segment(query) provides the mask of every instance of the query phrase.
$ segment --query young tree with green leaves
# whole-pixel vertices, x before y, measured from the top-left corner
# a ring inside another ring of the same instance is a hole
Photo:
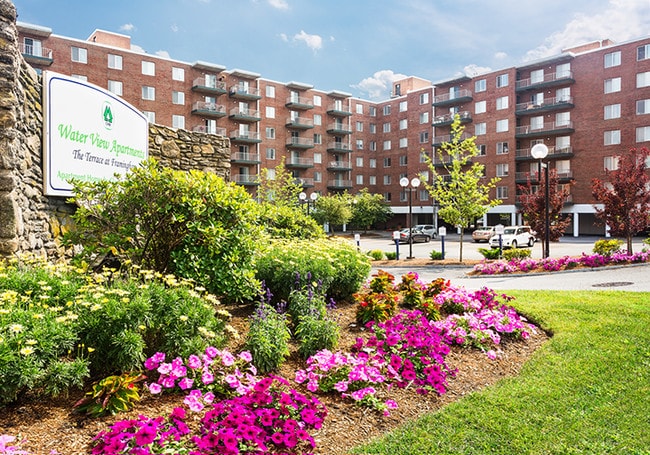
[[[627,238],[627,252],[632,254],[632,237],[646,228],[650,225],[650,194],[648,170],[646,163],[650,155],[650,150],[644,147],[640,149],[633,148],[627,153],[620,156],[618,162],[618,167],[614,170],[606,170],[606,180],[596,178],[592,179],[592,194],[595,199],[602,204],[602,208],[595,207],[597,218],[608,227],[612,235]]]
[[[259,185],[257,191],[258,200],[261,202],[272,202],[278,206],[295,206],[299,204],[299,195],[302,191],[302,186],[296,182],[295,177],[285,168],[285,158],[283,157],[279,165],[274,168],[274,173],[273,178],[270,178],[270,170],[266,168],[262,168],[258,181]]]
[[[393,215],[389,205],[385,201],[383,195],[370,193],[367,188],[363,188],[361,191],[352,197],[352,216],[350,223],[356,228],[366,231],[372,226],[390,219]]]
[[[334,194],[318,198],[312,213],[313,218],[321,224],[327,223],[331,226],[336,225],[343,225],[348,223],[352,217],[351,201],[349,195],[347,194]]]
[[[474,222],[485,214],[490,208],[502,203],[497,199],[490,199],[489,193],[500,179],[495,177],[485,183],[481,183],[484,179],[484,165],[477,162],[471,162],[472,158],[478,156],[480,152],[475,143],[475,137],[463,138],[464,128],[461,124],[460,116],[456,115],[451,127],[451,140],[442,144],[437,151],[437,155],[445,173],[441,174],[431,158],[426,155],[426,161],[433,177],[432,183],[424,182],[425,187],[432,197],[439,205],[438,215],[446,222],[460,228],[460,250],[459,261],[463,261],[463,237],[465,227]]]

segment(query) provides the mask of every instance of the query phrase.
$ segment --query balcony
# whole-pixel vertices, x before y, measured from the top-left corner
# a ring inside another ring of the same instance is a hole
[[[286,127],[294,129],[300,129],[304,130],[314,128],[313,119],[306,118],[300,117],[296,117],[294,118],[287,118],[285,125]]]
[[[437,152],[433,158],[432,163],[434,167],[439,168],[446,167],[450,165],[454,161],[454,157],[445,154],[442,160]],[[473,161],[471,159],[467,159],[466,165],[472,164]]]
[[[328,125],[327,128],[327,133],[332,134],[343,134],[347,135],[352,133],[351,127],[348,126],[337,122],[338,123],[333,123]]]
[[[236,107],[231,109],[228,115],[229,119],[244,122],[257,122],[261,120],[261,116],[259,111],[250,109]]]
[[[518,103],[515,108],[515,113],[519,116],[536,114],[542,112],[569,109],[574,107],[573,101],[573,97],[554,97],[545,99],[540,103],[529,102],[523,103]]]
[[[455,118],[456,114],[449,113],[449,114],[442,115],[434,117],[432,124],[433,127],[438,127],[450,125],[452,124]],[[472,121],[471,113],[468,111],[464,111],[457,114],[460,116],[461,125],[462,124],[468,123]]]
[[[285,105],[287,108],[295,110],[306,110],[313,109],[314,107],[312,99],[304,97],[296,96],[291,96],[287,98]]]
[[[310,168],[314,167],[314,163],[313,159],[297,157],[289,157],[285,165],[289,168]]]
[[[573,127],[573,122],[570,121],[566,122],[547,122],[542,125],[528,125],[516,127],[515,134],[516,138],[538,137],[547,135],[566,134],[572,133],[575,131]]]
[[[227,132],[225,128],[217,127],[211,127],[204,125],[198,125],[192,128],[192,132],[197,132],[209,134],[213,134],[222,136],[226,136]]]
[[[53,54],[51,49],[47,48],[43,48],[39,46],[29,45],[23,43],[19,43],[19,48],[22,55],[26,62],[33,64],[45,66],[50,66],[53,62]]]
[[[314,179],[312,178],[304,178],[300,177],[294,179],[294,183],[303,187],[303,188],[314,187]]]
[[[314,147],[313,139],[309,138],[295,137],[288,137],[286,143],[287,148],[300,149],[309,149]]]
[[[575,80],[571,71],[565,71],[561,73],[555,73],[545,74],[543,78],[535,80],[527,79],[517,80],[515,88],[516,92],[521,92],[531,90],[538,90],[556,86],[575,83]]]
[[[238,184],[246,186],[257,186],[261,183],[259,183],[258,175],[242,174],[238,174],[233,176],[233,181]]]
[[[202,93],[214,95],[219,95],[227,93],[225,82],[223,81],[219,81],[214,78],[208,78],[204,77],[198,77],[193,81],[192,86],[192,91],[199,93]]]
[[[452,140],[452,136],[450,135],[440,135],[442,136],[437,136],[433,137],[432,145],[435,147],[441,146],[444,143],[451,142]],[[461,135],[460,140],[461,141],[474,137],[468,133],[467,134],[466,132]]]
[[[335,103],[328,105],[327,110],[327,114],[334,116],[343,117],[351,116],[352,112],[346,107],[341,104]]]
[[[449,106],[453,105],[460,104],[471,101],[473,98],[472,91],[464,89],[455,92],[438,95],[434,97],[433,106],[436,107]]]
[[[260,159],[260,155],[256,153],[248,153],[238,152],[231,155],[231,162],[241,164],[259,164],[261,163]]]
[[[260,134],[256,132],[235,130],[230,132],[229,137],[231,142],[242,143],[261,143]]]
[[[352,152],[350,144],[342,142],[336,141],[327,144],[327,150],[328,152],[337,153],[348,153]]]
[[[240,100],[253,100],[253,101],[261,99],[261,97],[259,89],[237,85],[229,87],[229,97]]]
[[[350,189],[353,187],[352,182],[353,181],[349,180],[336,179],[334,180],[329,180],[327,183],[327,188],[337,190]]]
[[[526,184],[529,179],[531,183],[539,183],[539,179],[538,172],[515,172],[515,183],[520,184]],[[557,172],[558,183],[566,183],[573,180],[573,174],[571,170],[566,170]]]
[[[343,161],[330,161],[327,165],[327,170],[332,171],[351,171],[352,167],[351,163]]]
[[[214,103],[210,103],[202,101],[198,101],[193,104],[191,112],[192,114],[199,115],[204,117],[219,118],[226,116],[226,108],[222,105],[218,105]]]
[[[563,147],[559,147],[551,146],[547,148],[549,149],[547,159],[564,159],[569,158],[574,156],[573,150],[571,146]],[[517,149],[515,153],[515,158],[517,161],[536,160],[532,156],[530,152],[531,148],[526,148],[524,149]]]

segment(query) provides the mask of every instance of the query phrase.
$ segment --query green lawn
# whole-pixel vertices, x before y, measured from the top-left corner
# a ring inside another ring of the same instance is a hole
[[[408,424],[376,441],[356,449],[355,454],[416,454],[421,455],[456,454],[619,454],[650,455],[650,293],[597,292],[506,291],[515,298],[514,305],[531,319],[553,334],[552,339],[536,352],[517,377],[504,380],[494,386],[456,402],[440,411]]]

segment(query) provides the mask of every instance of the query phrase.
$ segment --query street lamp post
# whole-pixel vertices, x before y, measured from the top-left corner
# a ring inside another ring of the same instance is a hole
[[[549,206],[549,200],[550,196],[549,189],[549,167],[547,162],[545,166],[545,224],[544,247],[543,257],[548,258],[550,254],[550,245]],[[531,154],[533,158],[538,159],[538,178],[541,185],[541,176],[542,160],[548,156],[548,147],[542,143],[537,143],[531,149]]]
[[[310,204],[312,204],[315,206],[316,201],[318,197],[318,193],[315,192],[310,194],[309,199],[307,199],[307,196],[305,192],[301,192],[299,195],[299,200],[300,204],[307,203],[307,207],[306,212],[308,216],[310,213]]]
[[[409,203],[408,227],[409,231],[409,255],[408,259],[413,259],[412,246],[413,242],[412,237],[412,192],[416,190],[419,186],[421,182],[419,178],[415,177],[409,181],[408,177],[404,177],[400,179],[400,185],[404,190],[408,189],[409,193],[408,203]],[[408,188],[410,182],[411,188]]]

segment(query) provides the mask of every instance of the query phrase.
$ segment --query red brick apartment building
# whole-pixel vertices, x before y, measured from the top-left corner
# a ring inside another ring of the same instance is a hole
[[[475,135],[487,177],[501,177],[494,195],[504,201],[478,222],[512,224],[521,222],[517,201],[517,184],[525,183],[529,175],[536,180],[538,162],[529,154],[533,145],[544,142],[550,150],[546,162],[560,175],[560,184],[575,183],[563,210],[574,219],[569,234],[603,234],[604,228],[595,225],[591,180],[616,164],[616,155],[633,147],[650,146],[650,37],[619,44],[605,40],[569,49],[553,57],[472,77],[459,77],[435,83],[412,76],[394,83],[391,98],[380,103],[359,99],[344,91],[321,91],[306,83],[269,81],[256,73],[202,61],[187,63],[131,50],[130,36],[97,30],[84,40],[55,35],[48,27],[17,23],[23,56],[37,71],[50,70],[83,79],[114,92],[145,113],[153,123],[230,137],[232,150],[232,180],[255,193],[256,177],[262,168],[274,169],[282,160],[307,193],[359,192],[362,188],[385,195],[396,215],[388,227],[407,223],[409,194],[399,186],[400,177],[432,178],[421,155],[421,150],[435,157],[435,148],[448,139],[452,115],[460,114],[468,135]],[[422,185],[412,193],[413,223],[437,223],[436,206]]]

